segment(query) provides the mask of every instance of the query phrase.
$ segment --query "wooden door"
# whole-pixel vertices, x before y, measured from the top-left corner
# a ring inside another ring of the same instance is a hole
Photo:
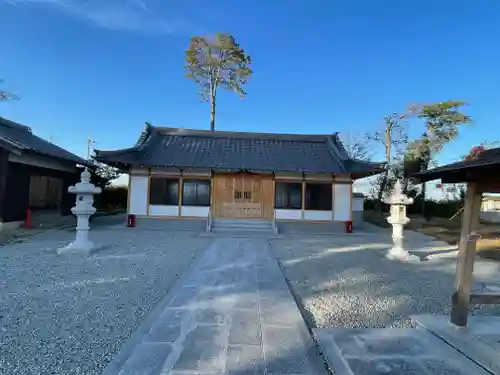
[[[271,218],[273,210],[272,204],[269,200],[269,196],[274,197],[272,190],[273,185],[271,177],[244,173],[238,174],[222,174],[214,176],[213,214],[217,217],[238,218],[252,219]],[[268,206],[271,205],[271,210]]]

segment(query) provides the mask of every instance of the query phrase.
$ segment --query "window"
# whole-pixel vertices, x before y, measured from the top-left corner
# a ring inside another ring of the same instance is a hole
[[[210,206],[210,180],[183,180],[183,189],[182,204],[188,206]]]
[[[302,183],[290,183],[276,182],[275,205],[275,209],[301,209],[302,195]]]
[[[305,196],[305,210],[319,210],[332,211],[332,185],[324,183],[306,183]]]
[[[166,178],[152,177],[150,183],[150,205],[178,205],[179,199],[179,179],[170,179]]]

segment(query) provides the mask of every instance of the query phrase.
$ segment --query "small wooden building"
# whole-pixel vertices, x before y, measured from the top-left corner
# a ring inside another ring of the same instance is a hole
[[[352,181],[381,172],[385,166],[380,163],[371,163],[350,158],[336,134],[330,135],[302,135],[193,130],[147,126],[132,148],[113,151],[97,151],[94,159],[130,172],[128,212],[143,217],[206,217],[240,219],[333,221],[352,221]]]
[[[63,214],[70,214],[70,209],[74,204],[75,197],[67,192],[68,187],[78,181],[81,170],[78,166],[88,165],[87,161],[33,134],[29,127],[14,122],[0,117],[0,217],[4,223],[24,220],[28,208],[37,209],[58,209]]]
[[[456,325],[464,327],[467,323],[467,319],[469,304],[495,304],[500,303],[500,294],[471,293],[473,268],[477,240],[479,236],[474,233],[475,226],[478,225],[483,193],[500,193],[500,147],[483,151],[468,159],[415,174],[414,179],[418,182],[426,182],[440,178],[443,183],[467,183],[467,190],[463,210],[456,278],[455,291],[452,297],[452,303],[451,322]]]

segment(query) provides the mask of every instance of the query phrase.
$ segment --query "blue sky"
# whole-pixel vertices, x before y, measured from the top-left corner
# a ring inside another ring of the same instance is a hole
[[[184,51],[191,35],[215,33],[219,31],[230,32],[253,58],[254,77],[247,86],[248,96],[243,100],[229,92],[221,92],[218,100],[217,129],[252,131],[316,133],[364,133],[380,126],[382,117],[396,111],[403,111],[410,103],[462,99],[471,104],[467,109],[475,123],[463,129],[457,140],[445,148],[439,160],[443,163],[454,161],[483,139],[500,140],[499,113],[500,62],[500,1],[432,0],[409,1],[395,0],[284,0],[240,2],[225,0],[214,0],[209,3],[197,0],[0,0],[0,75],[5,81],[2,87],[18,94],[22,100],[0,103],[0,115],[31,126],[36,133],[80,155],[86,155],[86,138],[91,135],[96,141],[96,149],[126,148],[135,142],[146,121],[158,125],[192,128],[209,128],[209,105],[199,101],[195,84],[184,77]],[[411,124],[411,134],[418,135],[423,131],[420,123]]]

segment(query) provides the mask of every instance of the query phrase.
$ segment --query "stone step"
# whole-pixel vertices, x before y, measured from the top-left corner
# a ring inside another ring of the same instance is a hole
[[[212,232],[231,231],[240,231],[263,232],[273,232],[273,227],[272,222],[268,220],[232,219],[214,219],[212,223]]]
[[[272,223],[264,224],[249,224],[241,223],[243,224],[237,223],[213,223],[212,225],[215,227],[226,227],[231,228],[235,227],[240,228],[265,228],[272,227]]]
[[[253,225],[260,224],[270,224],[271,222],[270,220],[254,219],[229,219],[219,218],[215,218],[211,221],[214,223],[228,224],[228,223],[249,224]]]
[[[273,229],[272,227],[266,228],[253,228],[249,227],[245,228],[241,227],[212,227],[212,232],[219,232],[217,233],[226,232],[236,232],[234,231],[243,232],[247,232],[266,233],[273,233]]]

